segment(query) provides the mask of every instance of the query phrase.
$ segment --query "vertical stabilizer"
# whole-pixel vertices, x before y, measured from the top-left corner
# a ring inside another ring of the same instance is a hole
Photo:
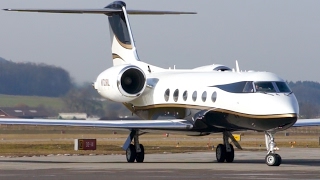
[[[148,67],[147,71],[151,72],[158,68],[154,66],[149,65],[142,62],[137,63],[137,61],[140,61],[137,54],[136,48],[133,37],[128,18],[128,14],[141,15],[147,15],[182,14],[197,14],[194,12],[190,12],[168,11],[161,11],[139,10],[127,10],[124,2],[120,1],[116,1],[101,9],[3,9],[9,11],[32,12],[55,13],[60,13],[91,14],[103,14],[108,16],[111,38],[113,65],[130,64],[142,64],[146,67]]]
[[[110,36],[112,45],[112,51],[113,65],[128,64],[134,63],[135,61],[139,61],[139,60],[134,42],[132,32],[130,26],[125,3],[121,1],[115,1],[104,8],[119,10],[121,10],[121,11],[109,14],[107,14],[108,16],[110,32]]]

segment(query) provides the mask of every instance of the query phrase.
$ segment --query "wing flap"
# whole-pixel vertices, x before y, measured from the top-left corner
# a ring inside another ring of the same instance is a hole
[[[56,126],[71,126],[92,127],[111,128],[134,129],[143,129],[166,130],[187,130],[192,128],[194,126],[190,122],[181,119],[167,120],[110,120],[106,121],[78,120],[67,120],[45,119],[10,119],[0,118],[0,124],[15,125],[33,125]]]

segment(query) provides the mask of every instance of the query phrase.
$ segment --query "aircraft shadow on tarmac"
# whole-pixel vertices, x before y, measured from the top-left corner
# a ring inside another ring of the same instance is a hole
[[[96,162],[92,161],[88,162],[82,161],[50,161],[28,160],[6,159],[4,160],[0,160],[0,164],[2,162],[21,163],[25,163],[54,164],[65,164],[74,163],[79,164],[83,163],[85,164],[89,163],[98,164],[109,164],[107,163],[127,164],[127,162],[112,161],[100,162],[102,161]],[[320,159],[283,159],[282,161],[282,165],[291,165],[310,166],[320,166]],[[194,162],[186,162],[176,161],[178,162],[170,161],[162,161],[158,162],[154,161],[155,162],[143,162],[143,164],[148,164],[159,163],[164,164],[168,163],[169,164],[173,163],[173,164],[177,163],[182,164],[210,164],[215,163],[213,164],[218,164],[218,162],[214,161],[198,162],[200,161]],[[235,164],[239,165],[240,164],[265,164],[264,160],[258,160],[254,159],[256,160],[236,160],[232,163],[229,163],[230,165]],[[224,164],[229,164],[227,163],[221,163]],[[140,163],[136,163],[134,164],[138,164]]]

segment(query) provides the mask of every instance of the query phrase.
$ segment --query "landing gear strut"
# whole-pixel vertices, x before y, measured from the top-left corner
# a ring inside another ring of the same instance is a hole
[[[229,136],[232,136],[233,137],[231,133],[226,131],[224,132],[223,133],[223,140],[224,144],[219,144],[216,149],[216,157],[217,161],[221,163],[222,162],[233,162],[234,158],[234,150],[233,145],[229,143],[229,138],[232,138]]]
[[[274,132],[272,132],[266,131],[265,134],[266,146],[267,150],[267,154],[265,158],[265,161],[268,166],[279,166],[281,164],[282,160],[281,156],[274,152],[279,149],[276,147],[276,143],[274,141]]]
[[[141,144],[139,144],[139,130],[132,130],[125,143],[123,146],[124,150],[126,147],[126,156],[127,162],[135,162],[133,161],[139,162],[143,162],[144,160],[144,146]],[[132,138],[133,140],[133,144],[131,144]]]

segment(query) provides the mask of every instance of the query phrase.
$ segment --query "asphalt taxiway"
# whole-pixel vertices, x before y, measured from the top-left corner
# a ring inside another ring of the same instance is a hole
[[[93,179],[165,179],[320,179],[320,149],[316,148],[284,148],[277,152],[282,156],[283,163],[278,167],[269,167],[264,163],[265,151],[236,151],[235,156],[235,161],[232,163],[217,163],[215,160],[215,152],[203,152],[170,154],[146,154],[145,163],[127,163],[124,155],[104,155],[82,156],[67,156],[63,155],[59,156],[31,157],[0,157],[0,180],[9,180],[22,179],[26,180],[37,179],[68,179],[72,180]]]

